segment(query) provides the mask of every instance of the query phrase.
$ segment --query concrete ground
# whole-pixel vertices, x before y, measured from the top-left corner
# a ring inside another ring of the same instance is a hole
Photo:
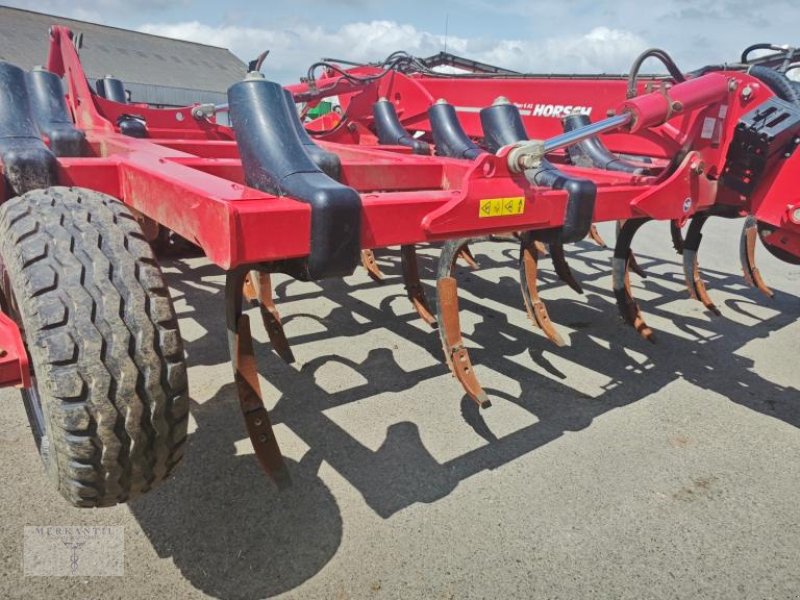
[[[377,253],[387,283],[376,286],[361,270],[346,281],[307,285],[278,278],[277,295],[297,362],[287,366],[264,345],[259,357],[263,386],[295,484],[280,494],[258,469],[237,408],[226,351],[220,271],[198,258],[165,263],[189,356],[192,420],[186,460],[169,483],[127,506],[90,511],[71,508],[47,485],[16,390],[2,391],[0,421],[0,598],[328,598],[332,599],[597,598],[800,598],[800,267],[781,264],[759,247],[762,272],[777,294],[771,302],[743,285],[738,264],[738,222],[710,221],[701,254],[704,276],[724,316],[715,317],[687,297],[665,223],[646,225],[633,244],[648,279],[633,277],[635,292],[659,343],[650,346],[619,321],[610,289],[609,252],[586,242],[570,248],[571,262],[587,293],[582,298],[554,279],[548,260],[542,260],[542,295],[569,346],[558,349],[530,326],[521,305],[512,243],[482,243],[473,248],[482,268],[459,271],[463,327],[479,374],[495,406],[479,412],[440,363],[439,337],[415,318],[404,296],[396,250]],[[34,578],[22,576],[23,525],[122,525],[125,529],[125,576],[106,578]],[[423,275],[431,277],[436,251],[422,253]],[[600,227],[607,240],[614,239],[610,227]],[[267,340],[257,323],[255,336]]]

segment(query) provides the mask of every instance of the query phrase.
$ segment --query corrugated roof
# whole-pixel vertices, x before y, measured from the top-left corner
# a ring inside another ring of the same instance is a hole
[[[83,46],[80,52],[82,63],[88,77],[93,80],[109,73],[138,89],[142,86],[172,88],[184,95],[192,90],[203,92],[225,93],[229,86],[242,78],[247,66],[227,49],[174,39],[13,8],[0,6],[0,58],[26,69],[46,62],[48,47],[48,28],[55,24],[67,26],[74,32],[83,34]],[[134,97],[136,101],[159,102],[152,98],[147,99]],[[201,94],[197,94],[196,100],[201,102]]]

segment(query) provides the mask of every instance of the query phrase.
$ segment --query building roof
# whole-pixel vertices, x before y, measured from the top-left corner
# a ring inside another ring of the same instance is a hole
[[[123,81],[135,101],[157,104],[183,105],[195,102],[221,102],[229,86],[242,78],[247,66],[227,49],[34,12],[26,10],[0,6],[0,59],[28,70],[34,66],[46,63],[48,48],[48,28],[54,24],[64,25],[77,34],[83,34],[81,60],[88,77],[91,81],[110,73]]]

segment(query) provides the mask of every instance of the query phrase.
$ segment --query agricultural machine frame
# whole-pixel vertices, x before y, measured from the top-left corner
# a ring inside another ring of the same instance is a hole
[[[20,246],[29,235],[14,228],[27,217],[26,198],[55,207],[64,194],[85,208],[89,190],[119,224],[127,214],[136,221],[121,246],[173,233],[196,245],[227,274],[225,295],[228,341],[241,408],[259,463],[280,486],[290,482],[260,391],[245,299],[258,304],[274,350],[288,361],[293,358],[272,297],[270,273],[282,272],[305,281],[349,275],[362,262],[379,279],[370,250],[401,245],[407,293],[421,317],[439,330],[446,361],[467,394],[483,408],[491,404],[476,375],[460,330],[454,262],[460,257],[470,261],[469,240],[508,235],[520,241],[520,283],[530,318],[556,343],[563,343],[549,318],[536,286],[538,256],[548,244],[561,278],[577,286],[563,260],[563,246],[588,236],[596,222],[620,223],[612,264],[614,291],[622,317],[650,340],[653,336],[630,292],[629,269],[637,267],[629,246],[636,231],[647,220],[670,221],[684,260],[690,293],[715,311],[698,271],[696,257],[702,225],[710,215],[747,218],[743,250],[746,277],[767,292],[753,261],[756,233],[778,257],[795,262],[800,256],[800,200],[797,189],[800,100],[794,87],[775,69],[711,67],[685,76],[658,50],[672,74],[667,78],[607,77],[443,76],[415,67],[412,60],[399,52],[384,64],[344,68],[328,63],[312,66],[309,79],[285,89],[254,71],[230,88],[228,105],[156,109],[128,103],[120,81],[105,77],[91,90],[68,28],[52,27],[47,67],[30,73],[1,62],[6,92],[0,100],[0,162],[0,197],[7,198],[3,226]],[[116,420],[114,446],[121,476],[113,487],[105,483],[109,470],[104,451],[90,459],[64,441],[51,465],[63,494],[77,505],[97,506],[123,501],[163,480],[177,461],[185,430],[185,370],[174,385],[168,371],[153,386],[170,384],[175,394],[167,404],[91,398],[77,410],[56,388],[57,378],[41,382],[48,365],[28,365],[33,345],[10,259],[14,244],[4,251],[4,314],[0,314],[0,384],[20,386],[45,398],[45,419],[63,418],[70,423],[97,422],[108,408]],[[429,306],[416,268],[414,244],[443,243],[437,275],[435,311]],[[335,95],[341,98],[344,116],[328,115],[304,128],[294,107]],[[171,445],[155,452],[143,484],[130,485],[140,467],[131,449],[142,435],[145,444],[166,435]],[[167,292],[168,318],[152,319],[151,310],[164,285],[152,285],[142,313],[156,326],[174,319]],[[171,410],[170,429],[140,423]],[[117,350],[112,334],[97,350],[100,359]],[[232,127],[217,124],[212,114],[228,109]],[[156,268],[154,259],[141,255],[136,264]],[[93,353],[77,344],[75,352],[91,361]],[[29,265],[25,256],[15,256],[21,271]],[[66,98],[56,88],[61,77],[67,86]],[[161,357],[163,337],[152,343]],[[685,240],[679,230],[691,220]],[[69,250],[83,239],[72,235]]]

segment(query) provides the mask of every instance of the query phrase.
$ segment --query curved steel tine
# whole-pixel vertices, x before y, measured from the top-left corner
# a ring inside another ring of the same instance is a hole
[[[575,278],[566,260],[562,241],[558,241],[549,243],[549,247],[554,269],[559,278],[567,284],[573,290],[580,294],[584,293],[582,288]]]
[[[361,251],[361,259],[362,265],[372,279],[379,283],[383,283],[384,276],[377,264],[373,250],[366,249]]]
[[[672,241],[673,246],[675,250],[678,254],[683,254],[685,244],[681,229],[679,225],[677,220],[670,220],[670,233]]]
[[[423,288],[420,280],[415,245],[406,245],[401,247],[401,265],[406,293],[414,308],[420,317],[431,327],[437,328],[437,321],[429,305]]]
[[[599,246],[604,249],[608,247],[599,233],[595,225],[591,225],[588,236]]]
[[[638,305],[632,297],[629,274],[631,251],[630,247],[634,234],[647,219],[632,219],[626,221],[619,229],[612,261],[612,273],[613,289],[620,314],[625,321],[634,327],[643,338],[651,342],[655,341],[653,332],[645,322]]]
[[[538,252],[535,242],[530,235],[523,235],[520,240],[520,248],[519,271],[521,289],[528,317],[545,333],[545,335],[559,347],[565,346],[565,342],[553,325],[545,305],[538,294]]]
[[[273,299],[272,294],[271,275],[265,272],[251,271],[248,276],[251,282],[257,282],[255,289],[257,295],[255,299],[258,303],[263,323],[273,349],[286,363],[293,363],[295,359],[281,322],[279,313]]]
[[[267,411],[264,405],[257,374],[257,368],[248,316],[242,313],[243,288],[247,274],[240,270],[227,272],[225,293],[227,337],[238,397],[240,406],[256,457],[261,467],[275,482],[279,488],[283,489],[291,485],[291,478],[280,449]]]
[[[455,377],[458,379],[466,393],[482,408],[488,408],[491,404],[488,397],[477,379],[461,334],[456,280],[452,275],[459,250],[470,240],[465,239],[447,240],[442,248],[437,275],[437,318],[440,336],[447,363]]]
[[[644,271],[639,265],[632,251],[630,251],[628,260],[627,269],[630,271],[632,271],[642,278],[647,278],[647,275]],[[626,222],[626,220],[619,220],[616,224],[616,232],[618,238],[622,228]]]
[[[752,216],[748,216],[745,221],[740,240],[740,259],[746,283],[750,286],[756,288],[770,298],[774,297],[774,292],[766,285],[755,263],[755,250],[756,240],[758,236],[757,225],[757,220]]]
[[[709,217],[705,213],[693,217],[689,226],[686,237],[683,243],[683,266],[686,285],[691,298],[701,301],[705,307],[713,313],[719,316],[721,313],[708,294],[705,284],[701,279],[698,264],[697,255],[702,238],[701,229]]]
[[[646,279],[647,275],[638,263],[632,251],[631,250],[629,257],[628,266],[629,270],[635,272],[640,278]]]

